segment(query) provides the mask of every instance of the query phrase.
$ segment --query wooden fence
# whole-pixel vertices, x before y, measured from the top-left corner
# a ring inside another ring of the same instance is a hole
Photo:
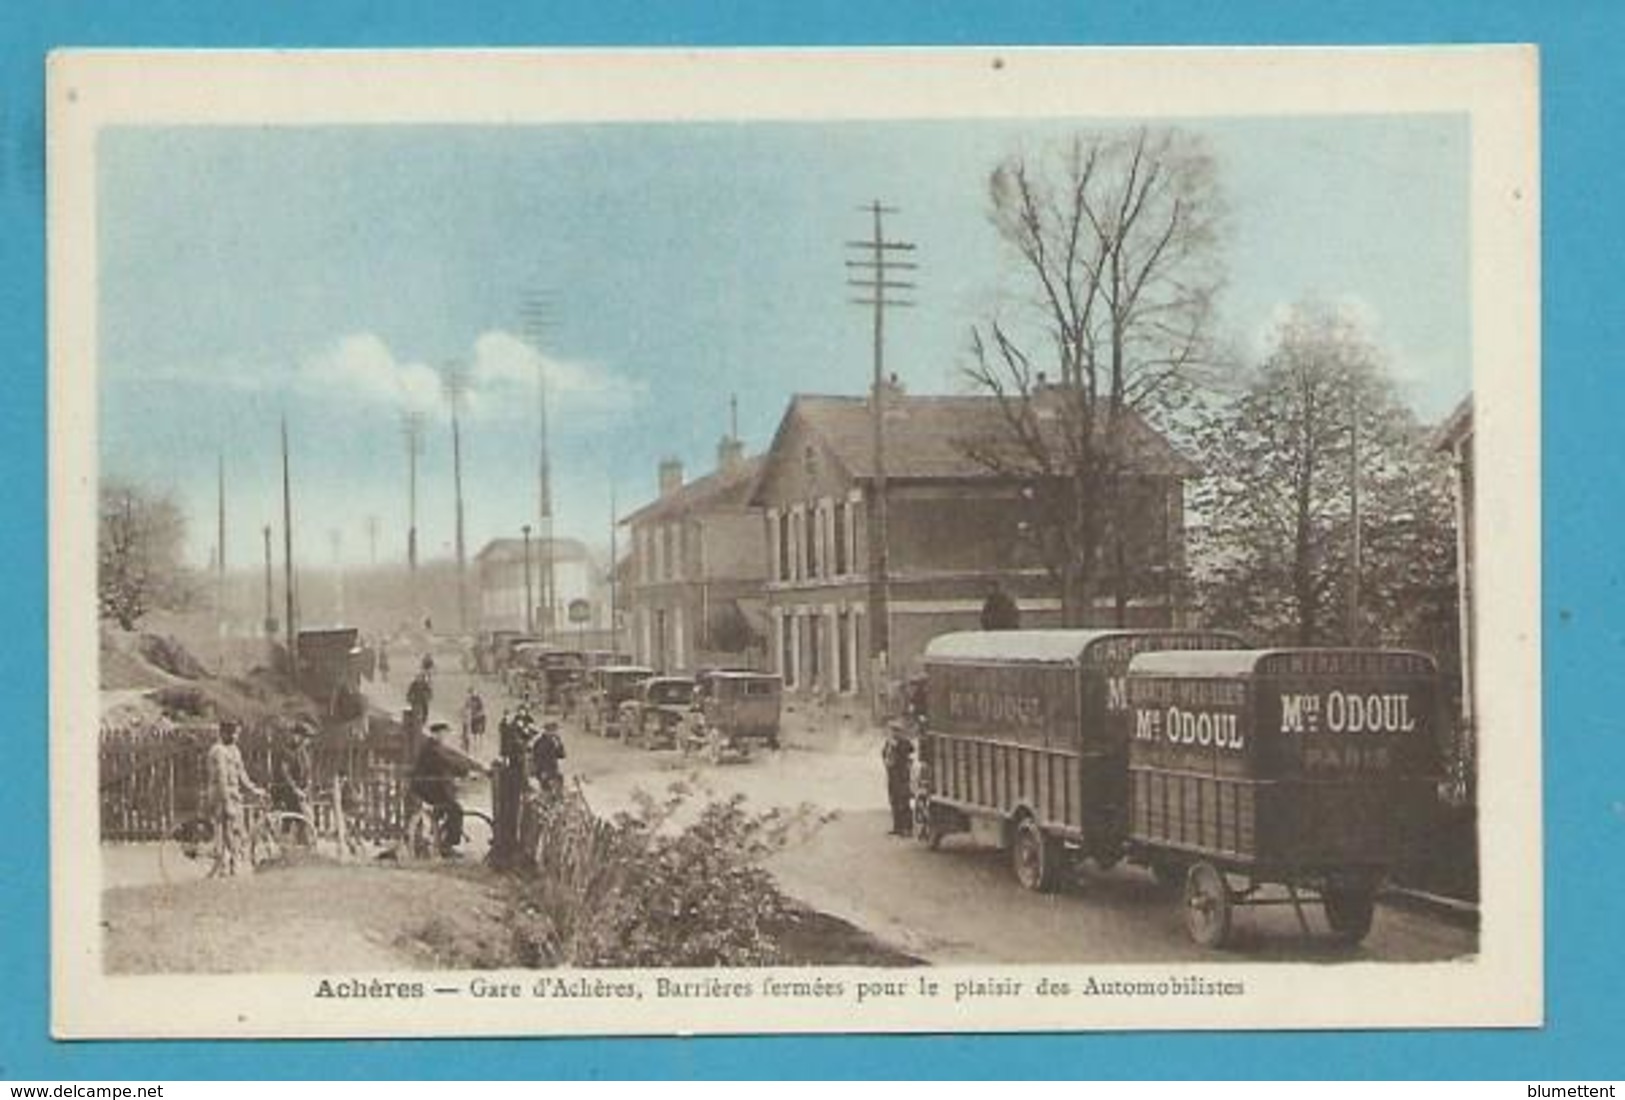
[[[178,825],[202,815],[206,752],[216,739],[216,724],[177,722],[161,719],[149,724],[102,729],[99,750],[100,831],[103,842],[155,841],[173,834]],[[312,811],[319,834],[336,832],[336,800],[341,796],[347,815],[347,830],[354,839],[386,845],[402,837],[409,816],[407,771],[401,737],[394,723],[375,721],[358,737],[352,724],[331,729],[316,737],[312,750]],[[263,788],[270,784],[276,747],[277,725],[269,722],[243,731],[238,740],[250,778]]]

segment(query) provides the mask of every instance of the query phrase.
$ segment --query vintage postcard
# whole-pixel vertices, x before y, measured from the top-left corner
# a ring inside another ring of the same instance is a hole
[[[1158,50],[62,52],[49,61],[53,1026],[58,1037],[506,1035],[1512,1026],[1541,1024],[1538,67],[1532,48]]]

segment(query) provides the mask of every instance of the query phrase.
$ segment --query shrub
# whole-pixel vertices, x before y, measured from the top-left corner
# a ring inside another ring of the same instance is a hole
[[[639,792],[633,809],[606,818],[595,815],[578,791],[538,807],[534,872],[518,881],[512,925],[517,961],[526,966],[618,967],[770,966],[784,957],[771,929],[784,923],[791,904],[760,863],[820,821],[809,808],[755,812],[746,808],[744,795],[702,801],[691,784],[674,783],[660,800]]]

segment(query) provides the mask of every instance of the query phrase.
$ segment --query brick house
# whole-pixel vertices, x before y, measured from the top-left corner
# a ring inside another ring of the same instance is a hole
[[[685,484],[682,465],[671,458],[659,464],[659,497],[620,520],[631,534],[627,601],[630,648],[637,661],[665,672],[688,671],[707,666],[761,667],[766,657],[764,593],[766,565],[759,514],[751,510],[747,501],[761,465],[760,457],[746,458],[740,440],[729,436],[718,445],[717,470]]]
[[[1021,479],[996,474],[976,455],[974,441],[1003,436],[1003,410],[994,396],[909,396],[893,390],[886,399],[890,680],[906,675],[932,637],[947,631],[979,628],[982,605],[995,584],[1015,601],[1024,628],[1060,625],[1059,586],[1034,551],[1026,527],[1031,509]],[[874,471],[870,402],[862,397],[798,395],[792,399],[780,424],[749,502],[765,514],[768,577],[766,585],[772,664],[791,691],[840,694],[867,693],[873,682],[869,627],[868,533],[872,526]],[[1180,621],[1185,561],[1183,482],[1197,471],[1141,419],[1132,416],[1125,431],[1132,457],[1127,494],[1135,522],[1127,560],[1133,561],[1125,618],[1134,625],[1171,625]],[[1101,625],[1116,621],[1116,603],[1103,598],[1094,617]],[[1104,563],[1103,593],[1117,588],[1108,563]]]

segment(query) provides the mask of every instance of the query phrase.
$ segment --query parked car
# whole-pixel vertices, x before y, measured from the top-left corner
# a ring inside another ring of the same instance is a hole
[[[685,734],[683,747],[686,752],[703,752],[714,761],[748,757],[755,746],[777,749],[780,743],[782,680],[775,674],[730,670],[709,672],[698,690],[698,706]]]
[[[622,704],[621,727],[624,731],[624,740],[629,744],[638,744],[650,749],[678,747],[695,705],[696,683],[691,677],[654,676],[638,685],[634,697]]]
[[[633,697],[639,684],[655,675],[654,670],[645,666],[631,665],[609,665],[593,669],[590,674],[583,714],[583,724],[586,731],[607,737],[621,736],[621,705]]]

